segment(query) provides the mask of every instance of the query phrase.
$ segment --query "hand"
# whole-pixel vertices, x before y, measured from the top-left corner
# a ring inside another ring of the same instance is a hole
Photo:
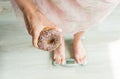
[[[61,32],[61,29],[60,29],[45,16],[46,15],[41,14],[39,10],[37,10],[37,11],[31,14],[28,12],[24,12],[24,18],[28,32],[32,37],[32,42],[34,47],[38,48],[38,44],[37,46],[39,36],[41,31],[43,30],[43,28],[47,27],[52,28],[56,30]]]

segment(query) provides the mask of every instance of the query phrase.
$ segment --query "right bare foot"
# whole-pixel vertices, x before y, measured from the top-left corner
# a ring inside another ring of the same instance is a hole
[[[74,37],[74,45],[73,43],[74,47],[74,56],[77,62],[77,63],[82,64],[85,62],[86,58],[86,52],[82,44],[81,39],[81,38],[84,33],[85,32],[79,32],[75,34]]]
[[[63,64],[65,61],[65,49],[64,40],[62,39],[61,45],[56,49],[54,51],[54,60],[59,64]]]

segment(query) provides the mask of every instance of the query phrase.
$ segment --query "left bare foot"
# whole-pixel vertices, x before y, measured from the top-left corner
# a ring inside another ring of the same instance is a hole
[[[82,35],[78,34],[75,34],[74,37],[74,41],[73,45],[74,51],[74,56],[77,62],[77,63],[82,64],[85,62],[86,57],[86,53],[81,41],[81,37],[80,36]]]
[[[58,48],[54,50],[54,60],[59,64],[64,64],[65,60],[65,46],[63,38],[62,37],[62,41],[61,44]]]

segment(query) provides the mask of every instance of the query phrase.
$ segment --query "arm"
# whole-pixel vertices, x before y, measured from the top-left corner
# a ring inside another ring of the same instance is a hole
[[[41,12],[37,6],[38,5],[34,5],[36,4],[31,0],[16,0],[16,2],[19,7],[23,13],[24,17],[24,18],[28,32],[32,37],[32,40],[34,47],[38,48],[38,44],[37,46],[39,36],[41,31],[44,29],[42,28],[48,27],[53,28],[59,31],[58,27],[52,22],[43,14]]]
[[[34,4],[33,0],[16,0],[16,2],[23,13],[29,12],[28,13],[34,14],[34,11],[35,13],[38,9],[38,7]]]

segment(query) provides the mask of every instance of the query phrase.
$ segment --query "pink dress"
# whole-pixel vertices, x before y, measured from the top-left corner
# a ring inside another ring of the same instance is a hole
[[[87,30],[96,24],[97,24],[103,20],[107,15],[111,13],[114,8],[119,4],[120,0],[34,0],[35,4],[38,5],[39,8],[42,13],[44,14],[53,22],[59,27],[62,29],[64,34],[73,34],[80,31],[85,31]],[[23,16],[22,16],[20,11],[14,0],[12,0],[12,4],[15,10],[16,13],[17,11],[17,16],[20,16],[24,22]]]

